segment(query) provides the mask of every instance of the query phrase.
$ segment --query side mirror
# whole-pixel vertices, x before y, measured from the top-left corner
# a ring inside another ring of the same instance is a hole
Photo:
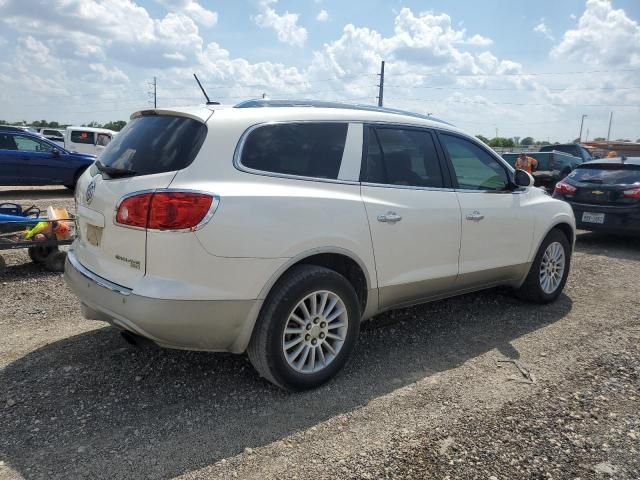
[[[51,152],[54,157],[58,157],[60,155],[60,151],[61,150],[54,148]]]
[[[514,182],[517,186],[522,187],[529,187],[534,185],[534,179],[532,175],[527,172],[523,170],[517,169],[514,175]]]

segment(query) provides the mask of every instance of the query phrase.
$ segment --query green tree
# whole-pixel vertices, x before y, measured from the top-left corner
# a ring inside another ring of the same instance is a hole
[[[535,140],[531,137],[524,137],[520,142],[522,145],[527,146],[533,145],[535,142]]]
[[[116,131],[120,131],[125,126],[127,122],[122,120],[117,120],[119,121],[112,121],[108,122],[103,125],[103,128],[110,129]]]
[[[495,137],[490,140],[489,145],[493,147],[512,147],[515,145],[513,139],[509,138],[499,137]]]
[[[606,138],[602,137],[597,137],[592,140],[594,141],[606,141]]]
[[[476,137],[484,143],[488,145],[490,141],[488,138],[480,134],[477,134]]]

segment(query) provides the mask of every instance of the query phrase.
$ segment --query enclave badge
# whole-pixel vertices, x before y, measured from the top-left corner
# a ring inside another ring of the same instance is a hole
[[[87,188],[85,198],[86,198],[86,202],[87,204],[91,204],[95,190],[96,184],[95,179],[90,182],[90,183]]]

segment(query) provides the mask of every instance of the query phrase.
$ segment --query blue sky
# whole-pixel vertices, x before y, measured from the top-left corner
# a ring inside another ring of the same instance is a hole
[[[591,138],[605,135],[610,111],[615,111],[613,137],[640,139],[640,4],[639,0],[445,1],[244,0],[232,1],[182,0],[0,0],[0,120],[47,119],[72,123],[126,119],[133,111],[148,106],[148,85],[154,76],[158,78],[158,99],[161,106],[200,103],[201,98],[190,74],[197,71],[212,96],[229,104],[264,93],[273,98],[316,98],[365,103],[375,102],[378,67],[381,59],[387,61],[385,105],[438,115],[476,134],[531,137],[562,141],[576,138],[581,114],[588,114],[585,126]]]

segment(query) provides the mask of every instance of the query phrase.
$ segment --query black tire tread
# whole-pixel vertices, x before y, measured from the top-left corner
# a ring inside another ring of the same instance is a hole
[[[550,231],[542,242],[531,265],[529,272],[523,284],[515,290],[517,297],[527,302],[539,304],[546,304],[554,301],[561,293],[566,283],[570,268],[571,250],[571,246],[565,234],[559,229],[555,228]],[[563,278],[556,292],[550,295],[545,294],[540,287],[538,275],[539,271],[539,264],[544,252],[548,245],[555,241],[562,243],[565,248],[565,270]]]
[[[327,276],[331,276],[341,282],[345,282],[351,289],[357,306],[357,296],[347,279],[335,271],[321,266],[303,264],[292,267],[274,286],[265,300],[255,326],[247,351],[250,361],[259,374],[267,380],[283,389],[292,390],[293,388],[283,383],[274,373],[276,369],[268,349],[268,337],[270,329],[274,327],[273,322],[270,321],[279,305],[286,299],[291,289],[300,283],[315,279],[326,279]],[[359,321],[359,318],[353,320]]]

